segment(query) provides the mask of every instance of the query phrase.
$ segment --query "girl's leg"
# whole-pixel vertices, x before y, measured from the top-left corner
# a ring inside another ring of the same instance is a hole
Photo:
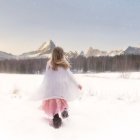
[[[65,109],[61,114],[62,118],[64,118],[64,119],[68,117],[69,117],[69,115],[67,109]]]
[[[66,101],[67,100],[61,99],[49,99],[51,100],[47,100],[43,102],[43,104],[42,108],[45,112],[46,114],[50,116],[50,117],[55,115],[56,114],[62,113],[64,111],[68,109],[68,105]]]
[[[60,110],[59,105],[57,99],[49,99],[51,100],[44,101],[43,104],[43,109],[46,113],[47,115],[53,118],[52,120],[52,124],[54,128],[59,128],[61,126],[62,122],[61,118],[59,116],[59,108]]]
[[[60,110],[62,118],[67,118],[69,116],[68,113],[68,105],[66,100],[62,99],[60,100],[61,102],[61,109]]]
[[[53,118],[53,124],[54,128],[59,128],[62,124],[62,120],[59,116],[59,114],[55,114]]]

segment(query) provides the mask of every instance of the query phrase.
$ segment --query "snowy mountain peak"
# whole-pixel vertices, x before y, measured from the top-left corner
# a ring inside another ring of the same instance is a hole
[[[44,54],[48,54],[52,52],[52,51],[56,46],[52,40],[49,40],[46,44],[46,42],[41,45],[41,47],[37,50],[40,51],[40,55]]]
[[[41,51],[51,50],[55,48],[55,45],[53,41],[51,40],[47,41],[49,42],[44,42],[39,48],[38,50]]]
[[[108,54],[104,51],[100,51],[99,49],[94,49],[91,47],[90,46],[86,53],[86,57],[95,56],[106,56]]]
[[[107,51],[103,51],[98,49],[93,49],[92,47],[88,47],[90,48],[88,49],[85,56],[87,57],[94,56],[96,57],[101,56],[114,56],[123,54],[124,52],[122,49],[118,50]]]
[[[49,42],[45,42],[39,47],[40,48],[34,51],[25,53],[20,56],[24,57],[34,58],[39,57],[50,57],[53,50],[56,46],[52,40],[47,41]]]
[[[78,52],[76,51],[68,51],[70,52],[65,52],[65,56],[69,57],[67,58],[77,57],[78,56]]]
[[[114,56],[123,54],[125,52],[121,49],[119,50],[113,50],[108,52],[108,56]]]
[[[84,51],[81,51],[79,55],[84,56],[84,54],[85,56]]]
[[[140,55],[140,48],[136,47],[128,46],[128,47],[124,52],[124,54],[128,55],[131,54],[136,55]]]

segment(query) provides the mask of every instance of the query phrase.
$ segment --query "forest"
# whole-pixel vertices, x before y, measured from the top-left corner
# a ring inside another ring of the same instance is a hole
[[[138,71],[140,71],[140,55],[120,55],[112,57],[108,56],[96,57],[88,57],[88,58],[82,55],[79,55],[79,56],[71,58],[69,58],[69,61],[71,65],[71,70],[76,73],[81,72],[79,73],[94,72],[104,72],[108,71],[113,72],[119,71],[119,72]],[[48,59],[49,58],[43,58],[35,59],[31,58],[33,59],[16,59],[4,60],[0,60],[0,72],[3,73],[14,73],[33,74],[40,74],[44,72],[45,70]]]

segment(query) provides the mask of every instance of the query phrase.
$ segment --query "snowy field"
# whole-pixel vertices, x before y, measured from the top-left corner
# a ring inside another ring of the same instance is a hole
[[[68,103],[70,107],[69,112],[70,117],[64,121],[62,127],[59,129],[55,129],[49,125],[45,113],[40,109],[41,103],[40,101],[36,101],[28,100],[35,90],[36,91],[40,84],[43,78],[43,75],[29,75],[7,74],[0,74],[0,139],[3,140],[73,140],[71,139],[81,140],[140,140],[140,72],[138,73],[108,73],[86,74],[79,74],[75,75],[78,81],[82,84],[83,88],[83,93],[80,99],[76,101]]]

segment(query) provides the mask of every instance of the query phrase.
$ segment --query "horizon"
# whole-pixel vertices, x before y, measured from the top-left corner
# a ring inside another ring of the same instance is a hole
[[[105,51],[114,50],[125,49],[129,46],[140,47],[140,30],[138,30],[140,27],[140,0],[117,0],[119,1],[111,0],[73,0],[69,1],[61,0],[60,1],[54,0],[39,0],[41,1],[33,0],[26,1],[18,0],[0,0],[0,18],[1,20],[0,25],[1,29],[0,36],[0,51],[10,53],[15,55],[19,55],[23,53],[35,50],[39,48],[44,41],[53,40],[56,46],[60,46],[64,48],[65,51],[70,50],[83,51],[91,47],[101,50]]]
[[[96,51],[96,49],[102,51],[108,52],[112,51],[116,51],[116,50],[120,51],[120,50],[124,51],[129,47],[134,47],[136,46],[127,46],[126,48],[122,49],[114,49],[110,50],[112,49],[108,50],[105,50],[101,49],[103,50],[96,48],[95,48],[91,46],[87,48],[86,49],[86,50],[70,50],[72,49],[68,50],[63,50],[66,52],[71,51],[75,52],[73,51],[78,51],[76,52],[81,53],[83,51],[85,53],[86,52],[91,48],[95,49]],[[44,41],[39,47],[34,50],[31,50],[27,52],[28,51],[24,52],[21,52],[21,54],[15,54],[10,52],[2,51],[0,49],[0,52],[2,52],[14,55],[16,56],[21,55],[25,53],[27,53],[38,50],[42,45],[42,44],[46,43],[47,44],[51,41],[56,45],[57,48],[57,46],[53,40],[49,40],[50,41]],[[135,47],[138,48],[140,48],[140,47]],[[59,47],[61,47],[60,45]],[[62,48],[63,48],[63,47],[62,46]]]

